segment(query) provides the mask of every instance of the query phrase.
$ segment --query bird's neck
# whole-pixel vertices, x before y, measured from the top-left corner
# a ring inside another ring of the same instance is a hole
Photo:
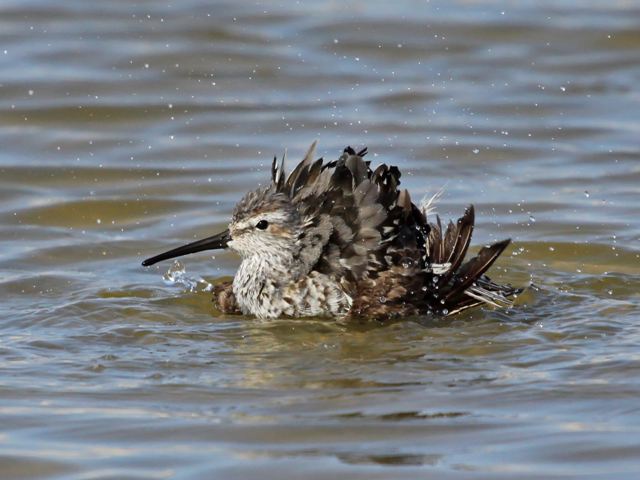
[[[292,281],[297,280],[300,275],[291,252],[283,251],[267,255],[253,255],[243,259],[233,281],[233,291],[237,302],[244,314],[251,314],[260,317],[271,317],[280,315],[275,310],[279,308],[282,287]]]

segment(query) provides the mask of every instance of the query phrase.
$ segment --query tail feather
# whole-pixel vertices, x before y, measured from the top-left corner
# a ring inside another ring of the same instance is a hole
[[[448,282],[458,269],[464,260],[471,242],[475,219],[475,212],[472,204],[466,210],[463,216],[457,222],[456,228],[451,233],[452,239],[448,240],[452,245],[449,251],[447,262],[451,264],[449,271],[441,280],[445,285]]]
[[[440,217],[436,215],[436,223],[430,225],[431,229],[430,229],[428,245],[429,245],[429,257],[430,263],[435,263],[440,264],[444,263],[443,247],[442,228]]]
[[[510,238],[496,243],[488,247],[483,247],[477,255],[462,266],[456,274],[457,280],[457,289],[465,289],[482,276],[490,267],[511,242]],[[452,291],[449,298],[453,293]]]
[[[454,304],[464,296],[480,296],[484,300],[490,298],[485,295],[479,295],[477,288],[469,290],[475,282],[481,279],[484,274],[506,248],[510,244],[510,239],[506,239],[490,246],[482,248],[477,256],[468,261],[459,268],[454,274],[454,278],[450,290],[442,299],[448,304]],[[488,291],[494,291],[493,288],[488,289],[484,289]]]
[[[485,303],[484,301],[469,297],[463,299],[450,308],[440,311],[445,315],[450,316],[455,315],[464,311],[481,305]]]
[[[444,245],[444,249],[445,253],[449,252],[448,258],[449,262],[453,252],[458,230],[456,225],[450,220],[448,224],[445,232],[443,236]]]
[[[476,298],[490,304],[503,308],[509,308],[513,306],[513,301],[511,297],[519,294],[524,290],[521,288],[515,288],[510,285],[501,285],[492,281],[486,276],[481,276],[465,293],[466,295],[471,296],[475,295]]]
[[[480,301],[499,308],[508,308],[512,306],[513,301],[501,294],[495,291],[489,290],[474,285],[465,291],[465,295]]]
[[[470,205],[454,225],[451,221],[444,232],[438,215],[435,223],[431,225],[427,252],[430,262],[430,270],[432,275],[437,278],[437,283],[440,287],[437,295],[433,296],[430,302],[435,310],[447,315],[451,315],[482,304],[486,304],[498,307],[510,307],[512,303],[511,296],[520,292],[520,290],[493,282],[484,275],[510,243],[510,239],[501,241],[480,250],[476,256],[464,262],[470,245],[475,221],[474,205]]]

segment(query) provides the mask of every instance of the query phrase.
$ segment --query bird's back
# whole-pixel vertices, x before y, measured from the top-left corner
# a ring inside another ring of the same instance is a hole
[[[449,315],[482,303],[504,306],[510,304],[509,297],[518,292],[511,287],[498,285],[490,280],[484,274],[510,242],[506,240],[480,250],[477,256],[464,263],[474,225],[474,211],[471,205],[455,225],[451,221],[445,230],[438,219],[432,225],[427,221],[426,213],[412,202],[407,190],[400,190],[400,170],[383,164],[373,170],[365,159],[366,149],[357,152],[348,146],[338,160],[325,163],[322,159],[313,160],[314,144],[302,161],[286,178],[282,166],[274,160],[272,171],[272,188],[288,196],[300,214],[303,228],[298,240],[301,246],[298,260],[309,273],[315,271],[335,280],[353,300],[349,315],[385,318],[403,315],[415,315],[429,312]]]

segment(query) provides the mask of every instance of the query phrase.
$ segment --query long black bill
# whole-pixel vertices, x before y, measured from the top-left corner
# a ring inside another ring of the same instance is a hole
[[[220,249],[226,248],[228,243],[231,239],[229,231],[226,230],[218,234],[198,241],[196,241],[188,244],[168,251],[147,259],[142,262],[142,266],[149,266],[164,260],[202,251]]]

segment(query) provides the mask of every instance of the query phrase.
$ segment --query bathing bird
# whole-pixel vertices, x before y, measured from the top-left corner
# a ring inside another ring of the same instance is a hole
[[[368,318],[383,320],[407,316],[434,315],[449,316],[479,305],[509,308],[520,289],[494,282],[485,273],[511,242],[507,239],[482,248],[475,256],[465,261],[474,227],[475,213],[471,204],[460,218],[444,227],[438,215],[430,222],[432,202],[428,201],[419,206],[413,203],[407,190],[399,188],[401,173],[397,167],[382,164],[372,169],[370,162],[364,160],[367,148],[357,151],[347,146],[336,161],[315,160],[315,141],[300,163],[287,176],[284,167],[285,155],[279,163],[274,157],[268,184],[246,194],[235,207],[228,229],[216,235],[182,246],[145,260],[142,265],[148,266],[160,261],[200,251],[229,248],[240,255],[241,263],[233,280],[214,286],[214,303],[221,312],[250,315],[263,319],[294,317]]]

